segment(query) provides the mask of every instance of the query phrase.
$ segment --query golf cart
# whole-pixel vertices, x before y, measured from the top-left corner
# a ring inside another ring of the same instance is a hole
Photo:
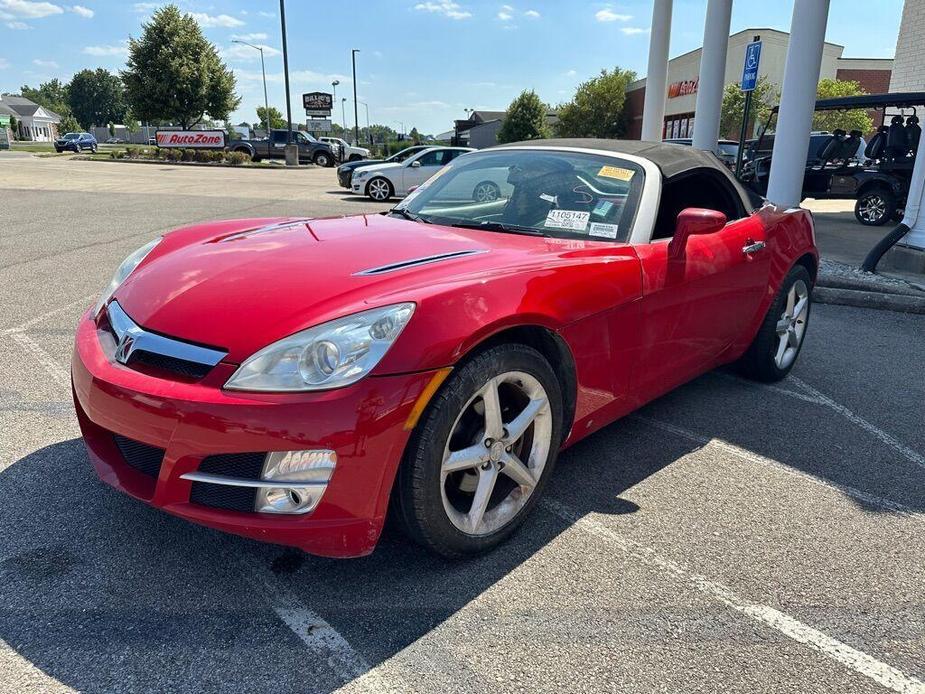
[[[837,129],[830,134],[817,133],[811,138],[801,195],[817,199],[855,199],[855,216],[862,225],[877,226],[902,217],[921,132],[915,106],[925,106],[925,92],[911,92],[834,98],[817,100],[815,110],[883,109],[883,120],[876,132],[861,150],[864,140],[860,131],[854,130],[850,133]],[[748,161],[742,171],[741,181],[760,195],[766,195],[770,169],[772,148],[766,141],[774,135],[766,133],[778,110],[775,106],[756,140],[748,149]]]

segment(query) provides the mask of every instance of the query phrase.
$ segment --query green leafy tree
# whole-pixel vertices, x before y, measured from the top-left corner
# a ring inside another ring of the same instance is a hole
[[[415,145],[419,145],[422,139],[420,134],[416,127],[413,127],[409,135]]]
[[[636,72],[617,67],[610,71],[605,69],[597,76],[580,84],[572,100],[558,108],[559,121],[556,126],[557,134],[563,137],[584,137],[617,138],[626,134],[627,124],[624,109],[627,86],[636,80]]]
[[[741,91],[739,83],[730,83],[725,86],[722,99],[720,126],[720,137],[738,140],[741,127],[745,101],[745,93]],[[779,100],[779,93],[773,84],[769,82],[766,76],[760,76],[753,93],[749,117],[748,137],[752,134],[755,123],[766,123],[772,109]]]
[[[126,109],[124,116],[124,124],[127,132],[133,136],[140,130],[139,124],[139,120],[131,110],[132,109]]]
[[[848,132],[855,129],[867,134],[874,129],[873,121],[864,109],[855,109],[846,111],[823,111],[815,112],[813,118],[813,129],[833,131],[838,127]],[[861,88],[858,82],[833,79],[824,79],[819,82],[817,90],[817,98],[821,99],[861,95],[868,93]]]
[[[68,86],[56,78],[42,84],[37,88],[32,88],[27,85],[23,85],[20,91],[21,96],[30,100],[61,117],[61,121],[58,126],[59,133],[79,131],[81,127],[73,115],[68,102],[69,98]]]
[[[18,128],[18,122],[15,116],[11,115],[9,121],[9,127],[11,132],[14,139],[18,139],[19,135]]]
[[[286,128],[286,122],[280,111],[275,107],[269,107],[269,120],[271,129],[281,129]],[[267,130],[267,111],[266,107],[257,107],[256,111],[258,119],[258,129]]]
[[[75,118],[86,128],[110,123],[121,123],[125,117],[126,107],[123,84],[118,76],[102,68],[96,70],[84,69],[75,74],[68,86],[68,103]]]
[[[523,140],[549,138],[551,133],[546,121],[548,106],[543,103],[534,91],[525,90],[511,102],[497,137],[499,143],[515,142]]]
[[[129,105],[140,119],[174,121],[185,129],[198,124],[207,114],[213,118],[223,120],[240,105],[240,99],[235,92],[235,76],[220,59],[216,47],[205,38],[197,22],[191,15],[182,13],[176,5],[171,4],[156,10],[149,21],[144,24],[141,39],[129,39],[129,54],[126,70],[121,73]]]
[[[64,112],[59,114],[61,117],[61,121],[58,126],[58,132],[62,134],[69,132],[78,132],[82,130],[81,126],[74,116],[70,112],[69,108],[65,107]]]

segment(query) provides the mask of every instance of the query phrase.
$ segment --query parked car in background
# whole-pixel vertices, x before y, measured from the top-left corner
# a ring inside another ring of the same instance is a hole
[[[54,147],[56,152],[71,151],[76,153],[82,151],[87,151],[96,152],[98,147],[98,143],[96,139],[92,134],[84,132],[70,132],[55,140]]]
[[[337,168],[337,175],[339,185],[350,190],[352,186],[352,176],[356,169],[376,164],[385,163],[399,163],[403,162],[411,156],[431,147],[433,145],[416,145],[402,150],[395,154],[385,159],[370,160],[370,159],[359,160],[343,163]]]
[[[720,159],[730,170],[734,170],[739,147],[738,141],[730,140],[718,140],[718,151],[717,155]],[[669,144],[678,144],[688,146],[692,146],[692,138],[671,138],[662,141]]]
[[[408,194],[409,189],[423,183],[458,156],[476,150],[468,147],[432,147],[419,152],[400,163],[384,163],[361,168],[354,173],[351,186],[353,192],[365,195],[376,201],[386,201],[393,197],[403,197]]]
[[[283,129],[272,129],[269,138],[236,140],[231,142],[227,147],[228,151],[247,153],[254,162],[264,159],[285,159],[285,149],[288,139],[288,131]],[[311,163],[323,167],[335,166],[336,157],[330,144],[319,141],[310,135],[300,131],[293,131],[293,143],[298,146],[299,163]]]
[[[345,139],[324,136],[317,139],[332,146],[332,149],[339,154],[338,159],[344,162],[356,161],[370,158],[370,150],[362,147],[350,145]]]
[[[108,144],[124,144],[125,140],[115,137],[111,137],[106,139],[105,143]]]
[[[156,137],[149,137],[146,143],[150,146],[157,146],[157,142]]]

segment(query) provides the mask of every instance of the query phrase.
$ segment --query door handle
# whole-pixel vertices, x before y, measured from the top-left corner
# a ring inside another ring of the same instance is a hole
[[[753,254],[758,252],[765,248],[766,246],[765,242],[761,241],[757,241],[748,244],[743,247],[742,252],[747,255]]]

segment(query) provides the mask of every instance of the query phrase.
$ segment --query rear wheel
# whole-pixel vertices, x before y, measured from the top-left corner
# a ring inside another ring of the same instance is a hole
[[[475,186],[472,196],[473,200],[480,203],[491,202],[498,200],[501,196],[501,191],[499,186],[492,181],[482,181]]]
[[[801,265],[795,265],[785,279],[749,349],[737,364],[738,370],[744,375],[755,380],[766,382],[779,381],[787,376],[795,363],[802,346],[810,315],[812,282],[809,272]]]
[[[382,177],[376,177],[369,181],[366,189],[366,193],[369,198],[378,202],[383,202],[389,200],[394,194],[394,190],[390,181]]]
[[[538,351],[521,344],[495,346],[470,360],[454,373],[435,397],[415,431],[397,476],[395,495],[397,517],[413,540],[446,557],[455,557],[489,551],[514,533],[535,505],[553,469],[561,436],[562,412],[560,388],[552,368]]]
[[[897,212],[896,198],[891,191],[882,187],[876,187],[865,192],[857,199],[854,212],[857,220],[863,225],[872,226],[881,226],[894,217]]]

